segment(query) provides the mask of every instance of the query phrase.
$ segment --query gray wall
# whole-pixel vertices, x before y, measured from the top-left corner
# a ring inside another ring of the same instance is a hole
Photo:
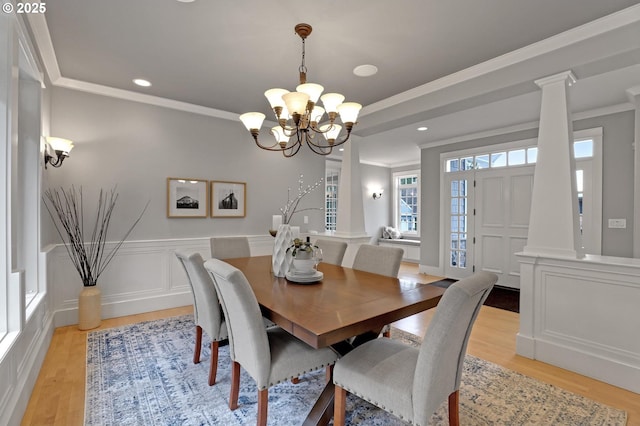
[[[603,198],[602,255],[632,257],[633,249],[633,155],[632,146],[634,126],[634,113],[630,111],[573,122],[574,131],[603,126]],[[421,218],[421,265],[438,266],[440,248],[439,233],[440,221],[439,210],[440,200],[440,157],[441,153],[526,139],[537,138],[537,129],[535,129],[449,145],[423,149],[421,155],[421,202],[423,206],[434,206],[428,209],[423,208]],[[627,218],[627,229],[622,230],[607,228],[607,218]]]
[[[149,207],[143,219],[131,235],[130,240],[163,238],[204,237],[214,235],[267,235],[272,216],[286,203],[288,186],[296,194],[299,175],[303,173],[305,184],[312,184],[324,176],[324,158],[314,154],[304,147],[294,158],[286,159],[279,153],[264,151],[255,146],[252,138],[241,123],[61,88],[53,88],[51,94],[51,135],[65,137],[75,141],[75,147],[60,169],[49,168],[45,172],[45,186],[82,186],[87,206],[94,210],[98,189],[116,186],[119,196],[109,239],[116,239],[123,234],[149,200]],[[166,218],[166,177],[179,177],[247,182],[247,218]],[[294,217],[291,224],[311,229],[324,229],[324,211],[308,211]],[[324,191],[320,188],[304,198],[300,207],[323,207]],[[45,235],[52,235],[47,230],[51,225],[47,218],[43,225]],[[309,215],[309,225],[303,225],[303,215]],[[271,136],[263,130],[264,138]]]
[[[367,233],[372,236],[376,236],[380,227],[391,224],[391,203],[393,196],[392,190],[390,186],[391,178],[391,172],[389,168],[363,164],[360,165],[363,190],[363,205],[365,217],[365,229]],[[374,200],[372,196],[372,192],[374,188],[382,188],[384,192],[382,198]]]

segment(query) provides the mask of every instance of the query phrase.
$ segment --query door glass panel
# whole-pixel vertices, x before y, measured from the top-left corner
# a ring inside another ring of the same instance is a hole
[[[467,218],[466,214],[468,181],[464,178],[459,180],[452,180],[450,184],[451,203],[450,230],[450,267],[466,268],[466,258]]]

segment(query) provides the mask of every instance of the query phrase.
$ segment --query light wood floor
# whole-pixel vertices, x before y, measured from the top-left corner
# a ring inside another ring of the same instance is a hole
[[[481,310],[471,335],[468,350],[470,354],[594,400],[627,411],[629,426],[640,426],[640,395],[546,364],[515,355],[515,338],[519,325],[519,314],[485,306]],[[85,387],[86,344],[87,331],[79,331],[75,325],[56,329],[21,425],[58,425],[71,426],[83,424]],[[184,314],[193,312],[190,306],[112,319],[104,320],[100,329]],[[394,323],[396,327],[422,336],[435,310],[431,310]],[[416,265],[402,264],[400,277],[417,278],[423,282],[431,282],[439,278],[420,274]]]

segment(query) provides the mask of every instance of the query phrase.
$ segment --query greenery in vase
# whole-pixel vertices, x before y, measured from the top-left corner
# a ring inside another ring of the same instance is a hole
[[[308,258],[310,258],[313,253],[314,249],[319,248],[308,241],[304,241],[298,238],[295,238],[291,246],[286,250],[291,253],[293,257],[295,257],[304,253],[306,253]]]
[[[308,194],[316,189],[323,184],[324,179],[322,178],[312,185],[308,185],[305,189],[303,180],[303,176],[301,173],[298,183],[298,192],[297,197],[291,198],[291,189],[289,186],[287,193],[287,203],[280,210],[282,214],[283,224],[289,224],[291,219],[294,214],[302,211],[313,210],[324,210],[321,208],[306,208],[298,210],[298,206],[301,200]]]
[[[90,234],[85,233],[84,224],[84,213],[82,189],[77,190],[73,186],[68,191],[62,188],[46,190],[43,197],[45,206],[54,223],[56,229],[65,245],[67,252],[85,287],[95,286],[101,274],[113,259],[118,250],[141,219],[148,206],[148,202],[136,220],[121,239],[108,251],[106,247],[108,229],[117,198],[115,188],[107,192],[101,189],[99,195],[95,221]]]

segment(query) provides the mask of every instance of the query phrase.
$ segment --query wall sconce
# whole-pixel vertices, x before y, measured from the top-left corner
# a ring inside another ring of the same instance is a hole
[[[383,190],[382,188],[378,189],[378,190],[373,192],[373,199],[375,200],[381,198],[383,194]]]
[[[57,168],[61,166],[65,158],[69,156],[69,153],[72,149],[74,145],[72,141],[67,139],[55,137],[46,137],[46,143],[44,152],[45,170],[47,167],[47,163]],[[49,154],[50,150],[53,150],[55,153],[55,157]]]

